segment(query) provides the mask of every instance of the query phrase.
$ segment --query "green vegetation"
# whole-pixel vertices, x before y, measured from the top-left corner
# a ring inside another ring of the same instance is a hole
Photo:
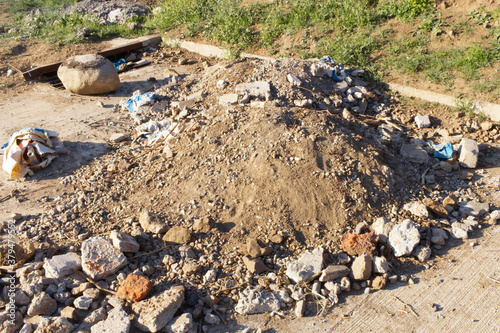
[[[0,38],[34,38],[51,42],[74,43],[84,42],[89,39],[103,39],[115,36],[125,36],[145,34],[156,30],[171,36],[202,37],[216,42],[228,48],[235,54],[252,47],[266,48],[270,55],[281,56],[320,57],[327,55],[344,64],[367,69],[372,80],[378,80],[389,71],[410,74],[451,88],[458,78],[469,81],[471,87],[480,92],[495,92],[499,97],[498,80],[480,81],[480,69],[494,65],[500,60],[500,28],[493,23],[500,20],[500,7],[490,12],[480,9],[471,12],[461,21],[450,21],[434,8],[434,0],[277,0],[271,3],[258,2],[249,6],[241,6],[241,0],[158,0],[150,17],[133,19],[141,28],[128,22],[121,24],[103,24],[91,18],[75,14],[63,15],[58,11],[62,6],[74,4],[79,0],[10,0],[8,4],[9,11],[15,19],[16,32],[2,34]],[[456,34],[470,34],[479,27],[484,27],[487,32],[480,43],[460,47],[432,48],[433,42],[451,38],[447,34],[451,31]],[[396,22],[403,22],[412,27],[409,33],[401,35],[390,27]],[[90,37],[77,37],[77,32],[84,28],[90,29]],[[286,48],[282,48],[282,43],[291,44],[287,39],[300,40]]]

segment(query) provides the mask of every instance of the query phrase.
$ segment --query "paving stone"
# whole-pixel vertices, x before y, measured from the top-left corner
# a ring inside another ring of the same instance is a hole
[[[179,308],[184,299],[184,286],[175,286],[168,289],[164,290],[159,294],[133,304],[131,308],[136,317],[134,318],[133,325],[143,331],[157,332],[167,325]]]
[[[127,264],[127,258],[107,240],[105,238],[97,236],[88,239],[84,241],[81,248],[82,256],[82,266],[84,273],[91,277],[95,281],[103,279],[113,274]]]
[[[394,251],[394,255],[397,257],[408,255],[410,255],[414,248],[416,244],[418,244],[420,240],[420,234],[417,228],[411,220],[407,219],[401,223],[395,226],[392,230],[389,235],[388,243]]]

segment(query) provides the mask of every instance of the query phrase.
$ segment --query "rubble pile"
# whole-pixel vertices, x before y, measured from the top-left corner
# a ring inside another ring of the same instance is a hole
[[[306,305],[311,302],[321,304],[321,315],[336,305],[341,295],[357,289],[369,293],[396,282],[415,283],[411,276],[395,271],[400,260],[425,262],[446,246],[450,239],[466,239],[477,229],[499,222],[500,215],[494,206],[481,201],[482,191],[498,188],[500,180],[484,178],[480,190],[467,171],[489,161],[478,158],[494,147],[480,144],[471,138],[498,141],[498,128],[493,126],[458,132],[443,129],[429,116],[409,117],[392,96],[370,87],[361,69],[348,69],[327,58],[318,61],[243,59],[223,61],[192,75],[179,75],[167,69],[165,78],[151,78],[157,84],[154,91],[140,91],[120,103],[120,119],[129,121],[130,133],[113,133],[112,151],[60,181],[66,193],[58,198],[41,198],[47,209],[41,217],[17,217],[21,240],[39,245],[31,260],[17,269],[15,326],[1,326],[2,331],[41,332],[129,332],[133,327],[146,332],[197,332],[199,324],[204,332],[239,315],[268,312],[279,317],[311,315]],[[450,142],[454,153],[450,158],[435,158],[436,144]],[[8,300],[4,286],[2,300]]]

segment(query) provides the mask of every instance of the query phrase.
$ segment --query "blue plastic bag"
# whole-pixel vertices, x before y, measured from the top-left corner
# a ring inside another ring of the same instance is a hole
[[[130,97],[126,102],[125,105],[128,110],[133,113],[134,112],[141,106],[151,104],[155,102],[156,96],[153,92],[149,92],[142,95],[138,95]]]
[[[120,65],[126,63],[126,60],[122,58],[112,64],[114,65],[114,66],[117,71],[119,70]]]
[[[453,154],[453,147],[451,143],[449,142],[444,142],[444,143],[437,145],[433,145],[434,153],[434,157],[446,159],[452,158]]]

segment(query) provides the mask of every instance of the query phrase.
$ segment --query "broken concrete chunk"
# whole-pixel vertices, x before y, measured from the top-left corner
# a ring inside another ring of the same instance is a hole
[[[186,313],[174,318],[164,327],[163,332],[168,333],[197,333],[196,324],[194,321],[191,313]]]
[[[420,240],[420,234],[417,228],[411,220],[407,219],[402,222],[402,223],[395,226],[389,235],[388,243],[394,251],[394,255],[397,257],[408,255],[412,252],[416,244],[418,244]]]
[[[90,95],[107,93],[116,90],[120,84],[120,80],[117,72],[111,61],[101,55],[95,54],[89,54],[85,55],[79,55],[69,58],[60,65],[57,71],[57,75],[66,89],[73,93],[85,95]]]
[[[126,135],[123,133],[115,133],[111,135],[109,140],[112,142],[117,143],[122,142],[126,140]]]
[[[55,256],[51,259],[46,261],[44,265],[45,272],[47,277],[52,278],[60,278],[67,275],[71,274],[81,268],[81,258],[77,253],[72,252],[62,255]]]
[[[279,311],[280,309],[279,301],[275,294],[264,290],[259,291],[248,286],[245,290],[239,293],[239,299],[237,304],[235,307],[235,311],[240,314],[254,314],[266,312]]]
[[[323,260],[324,248],[317,248],[312,251],[307,251],[298,259],[289,263],[286,271],[286,275],[296,283],[299,284],[308,281],[313,277],[318,275],[321,271],[323,266]]]
[[[412,253],[419,261],[423,262],[428,260],[429,259],[430,259],[432,251],[431,250],[429,247],[420,246],[416,246],[413,251]]]
[[[452,225],[452,230],[451,228],[450,234],[453,238],[458,239],[468,239],[468,232],[472,230],[472,227],[464,223],[456,222],[455,221]]]
[[[34,296],[29,307],[28,306],[27,314],[28,316],[45,315],[50,315],[57,310],[57,302],[45,292],[42,292],[35,295]]]
[[[102,237],[93,237],[84,241],[81,248],[82,256],[82,267],[85,274],[86,274],[95,280],[99,280],[113,274],[127,264],[127,258],[107,240]]]
[[[384,257],[375,256],[374,258],[373,256],[373,272],[378,274],[382,274],[389,273],[391,269],[390,266],[390,265],[386,258]]]
[[[184,286],[175,286],[161,292],[160,294],[154,296],[136,303],[132,304],[131,309],[135,316],[133,323],[133,325],[143,331],[157,332],[167,325],[179,308],[184,299]]]
[[[477,142],[471,139],[463,138],[460,143],[459,156],[459,161],[462,166],[466,168],[476,168],[478,159],[479,152],[479,148]]]

